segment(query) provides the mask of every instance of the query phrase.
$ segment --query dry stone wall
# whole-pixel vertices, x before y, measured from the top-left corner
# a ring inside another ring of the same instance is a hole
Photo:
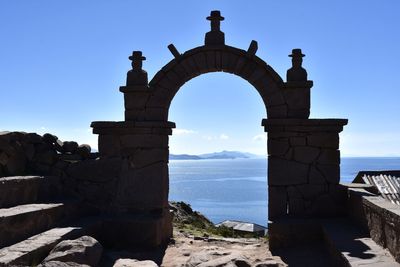
[[[42,136],[35,133],[15,132],[0,132],[0,177],[4,176],[29,175],[49,175],[62,176],[70,164],[98,157],[98,153],[92,153],[90,145],[78,145],[78,143],[73,141],[61,141],[56,136],[47,133]]]

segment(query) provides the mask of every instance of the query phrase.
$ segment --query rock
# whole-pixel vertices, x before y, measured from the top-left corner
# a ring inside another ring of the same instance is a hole
[[[143,261],[139,261],[134,259],[118,259],[114,265],[112,266],[115,267],[158,267],[158,265],[152,261],[148,260]]]
[[[95,239],[89,236],[83,236],[79,238],[74,240],[65,240],[56,245],[50,253],[45,259],[42,264],[53,261],[70,262],[81,264],[85,264],[91,266],[97,266],[102,254],[103,248],[101,244]]]
[[[64,149],[63,148],[64,142],[60,141],[62,140],[57,140],[54,144],[55,149],[59,152],[62,153],[64,153]]]
[[[91,149],[90,145],[84,144],[81,145],[77,148],[76,153],[80,155],[85,159],[90,157]]]
[[[63,144],[62,148],[64,152],[74,153],[77,149],[78,147],[78,143],[73,141],[65,141]]]
[[[255,267],[278,267],[280,266],[278,262],[274,260],[267,260],[269,261],[262,262],[255,265]]]
[[[92,267],[90,266],[85,264],[81,264],[73,262],[69,262],[54,261],[50,261],[41,264],[37,266],[40,267]]]
[[[43,135],[43,141],[50,144],[54,144],[58,139],[58,137],[54,135],[47,133]]]
[[[200,267],[228,267],[251,267],[251,264],[244,258],[240,255],[236,253],[232,253],[232,254],[208,260],[195,266]]]

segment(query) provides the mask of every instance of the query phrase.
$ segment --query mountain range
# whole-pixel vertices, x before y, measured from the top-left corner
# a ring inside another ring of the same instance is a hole
[[[249,158],[262,158],[263,156],[244,152],[234,151],[227,151],[223,150],[225,151],[210,153],[197,155],[181,154],[170,154],[169,159],[174,160],[193,160],[212,159],[228,159]]]

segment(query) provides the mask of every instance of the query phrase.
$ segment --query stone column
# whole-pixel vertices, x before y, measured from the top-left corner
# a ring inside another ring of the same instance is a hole
[[[339,185],[340,177],[340,165],[339,134],[347,123],[347,119],[264,119],[262,123],[268,133],[268,183],[269,243],[270,249],[286,247],[296,244],[301,244],[320,240],[322,235],[319,224],[319,219],[341,215],[345,212],[346,190]]]
[[[161,121],[144,121],[145,105],[150,93],[148,86],[147,74],[142,68],[142,61],[145,59],[140,51],[134,51],[131,57],[133,69],[128,72],[126,86],[121,86],[120,91],[124,93],[125,111],[125,121],[100,121],[92,122],[93,133],[99,134],[98,145],[100,157],[98,165],[107,164],[112,160],[116,166],[109,170],[109,175],[101,174],[113,180],[114,189],[103,188],[103,193],[107,192],[111,194],[109,203],[98,206],[105,216],[103,221],[100,239],[107,245],[120,247],[136,245],[154,247],[166,242],[172,235],[172,219],[169,211],[168,196],[169,181],[168,172],[168,136],[172,134],[172,130],[175,126],[173,122]]]
[[[341,198],[339,185],[340,175],[339,133],[343,130],[343,126],[347,124],[347,119],[264,119],[262,123],[268,133],[268,175],[269,197],[269,219],[288,217],[309,217],[334,216],[342,212],[343,198]]]

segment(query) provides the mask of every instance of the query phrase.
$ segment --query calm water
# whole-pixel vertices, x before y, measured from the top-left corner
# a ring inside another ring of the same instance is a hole
[[[266,159],[230,159],[226,160],[171,160],[169,165],[170,177],[170,187],[169,200],[184,201],[191,204],[194,209],[200,211],[215,223],[228,219],[233,219],[252,222],[262,225],[267,225],[267,163]],[[400,169],[400,158],[342,158],[341,165],[341,182],[351,182],[357,174],[359,170],[387,170]]]

